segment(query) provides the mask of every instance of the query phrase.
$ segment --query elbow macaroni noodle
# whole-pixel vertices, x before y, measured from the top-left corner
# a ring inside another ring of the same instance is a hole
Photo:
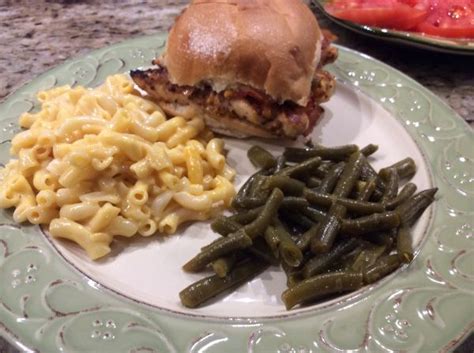
[[[131,237],[135,235],[149,236],[158,232],[170,234],[175,232],[180,223],[195,220],[206,220],[223,207],[228,207],[235,192],[232,182],[236,172],[226,164],[223,152],[223,141],[212,136],[198,117],[188,121],[180,117],[166,118],[158,105],[144,98],[134,89],[133,84],[124,74],[109,77],[103,85],[94,89],[60,87],[38,93],[37,97],[42,106],[38,113],[24,113],[19,120],[24,130],[12,139],[11,152],[19,158],[11,161],[0,172],[0,208],[15,208],[13,215],[15,222],[29,221],[34,224],[48,224],[52,237],[70,239],[83,247],[92,260],[108,254],[114,236]]]

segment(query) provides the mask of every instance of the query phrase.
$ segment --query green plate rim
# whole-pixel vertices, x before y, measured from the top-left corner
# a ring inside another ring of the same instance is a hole
[[[295,331],[295,326],[308,324],[316,325],[315,321],[332,316],[330,311],[314,311],[314,318],[308,313],[294,318],[289,316],[287,321],[278,320],[249,319],[237,322],[192,318],[152,310],[94,288],[84,287],[76,290],[86,298],[93,298],[94,305],[79,303],[82,308],[77,313],[69,307],[77,304],[63,302],[57,298],[55,305],[68,314],[47,318],[35,312],[36,320],[49,320],[53,322],[42,331],[32,330],[28,325],[12,324],[10,316],[14,311],[4,301],[16,299],[0,291],[0,324],[0,330],[7,339],[21,349],[29,347],[43,351],[59,350],[74,341],[75,336],[67,332],[66,325],[82,325],[91,314],[105,326],[107,315],[116,317],[115,322],[119,322],[123,316],[134,320],[147,329],[140,332],[139,338],[131,343],[138,344],[150,335],[157,338],[157,347],[169,351],[198,351],[196,345],[201,339],[208,343],[221,344],[220,348],[241,350],[242,346],[253,352],[265,351],[278,344],[281,349],[289,347],[293,349],[300,347],[302,352],[311,352],[311,344],[323,349],[328,349],[321,335],[330,335],[330,330],[324,331],[338,320],[326,319],[319,335],[314,335],[314,342],[308,342],[308,337]],[[454,193],[454,203],[463,209],[456,211],[456,219],[464,222],[474,211],[465,205],[472,200],[471,189],[464,189],[447,176],[440,176],[439,166],[434,159],[430,138],[435,138],[440,146],[449,147],[451,142],[466,139],[468,145],[474,142],[474,138],[468,125],[453,111],[433,94],[402,73],[366,55],[339,46],[341,58],[330,70],[348,84],[357,84],[354,88],[376,99],[390,85],[402,91],[406,89],[420,100],[424,98],[438,109],[430,113],[430,119],[409,114],[397,104],[380,103],[389,111],[406,124],[405,128],[425,153],[433,168],[436,182],[442,184],[445,190],[463,190],[469,197]],[[61,65],[41,75],[6,98],[0,105],[0,113],[11,112],[2,116],[9,121],[17,116],[17,104],[29,102],[32,93],[41,87],[63,83],[59,76],[52,80],[55,76],[68,74],[67,80],[95,82],[87,77],[87,70],[96,65],[95,79],[101,67],[123,64],[119,69],[108,69],[115,73],[132,67],[147,65],[147,60],[157,54],[163,46],[165,33],[127,40],[66,61]],[[0,277],[7,274],[1,271],[7,267],[6,260],[7,256],[17,257],[18,264],[28,263],[21,256],[26,251],[31,251],[41,259],[41,253],[52,253],[44,239],[37,237],[35,227],[22,227],[19,236],[13,241],[25,241],[19,250],[4,254],[0,253]],[[65,261],[53,257],[48,260],[59,278],[64,278],[63,283],[53,285],[67,287],[65,283],[85,282],[82,277],[70,269],[58,268]],[[446,337],[436,349],[444,351],[453,348],[474,326],[474,320],[456,329],[456,333]],[[364,298],[379,299],[390,292],[394,284],[403,281],[396,276],[370,291]],[[453,282],[454,294],[467,294],[472,301],[472,281],[466,284],[455,276],[443,273]],[[400,338],[391,340],[386,334],[383,344],[396,349],[401,349],[411,342],[409,336],[406,341]],[[433,239],[428,239],[416,259],[425,261],[426,250],[437,251]],[[439,217],[443,209],[452,210],[452,204],[442,202],[431,211]],[[465,156],[472,162],[471,155],[461,147],[450,154]],[[0,227],[9,227],[7,215],[4,211],[0,216]],[[370,311],[366,327],[369,333],[369,321],[384,320]],[[47,296],[54,280],[35,294]],[[75,344],[91,344],[97,348],[102,346],[92,338]],[[137,50],[145,53],[142,61],[135,58],[130,53]],[[0,137],[8,136],[17,130],[4,128]],[[461,255],[471,254],[468,260],[472,261],[472,247],[467,247]],[[124,329],[114,339],[118,340],[127,336],[128,331]],[[366,304],[359,302],[361,312],[367,313]],[[372,348],[375,340],[371,339],[366,342],[368,349]],[[82,76],[75,71],[76,67],[83,68]],[[439,120],[438,112],[443,114],[446,121]],[[434,294],[446,290],[434,287]],[[376,309],[381,311],[384,303],[378,303]],[[185,330],[178,335],[174,332],[176,328]],[[449,263],[458,259],[448,258],[443,264]],[[33,250],[32,243],[42,251]],[[50,328],[58,322],[63,326]],[[5,119],[0,117],[0,128]],[[39,342],[37,336],[39,331],[42,338]],[[347,338],[345,344],[349,344],[352,338]],[[196,328],[196,322],[204,327]]]

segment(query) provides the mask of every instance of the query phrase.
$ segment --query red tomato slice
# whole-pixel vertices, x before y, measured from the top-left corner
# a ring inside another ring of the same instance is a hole
[[[427,6],[416,0],[336,0],[325,6],[326,11],[334,17],[366,25],[387,28],[393,28],[403,30],[407,30],[415,27],[424,20],[427,15]]]
[[[424,33],[443,37],[458,38],[474,38],[474,0],[432,0],[429,17],[417,26],[416,30]]]
[[[428,14],[427,10],[424,10],[411,8],[408,13],[406,9],[403,14],[399,12],[397,16],[401,17],[391,19],[393,24],[391,28],[402,30],[409,30],[414,28],[425,20]]]

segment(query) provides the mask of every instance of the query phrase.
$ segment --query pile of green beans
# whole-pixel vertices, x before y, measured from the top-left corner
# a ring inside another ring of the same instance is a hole
[[[434,200],[437,189],[433,188],[416,193],[417,187],[411,182],[401,185],[416,174],[416,165],[412,158],[406,158],[377,172],[368,161],[378,149],[377,145],[369,144],[363,148],[353,145],[329,147],[311,145],[303,148],[286,148],[281,156],[275,157],[260,146],[254,146],[249,149],[248,156],[253,165],[260,169],[246,181],[231,203],[234,213],[230,216],[219,216],[211,224],[212,230],[222,236],[204,248],[183,266],[183,270],[194,273],[210,270],[213,274],[183,289],[179,295],[183,305],[193,308],[224,292],[239,286],[255,277],[271,265],[280,265],[287,277],[287,289],[280,295],[287,309],[321,300],[358,289],[365,285],[369,285],[399,268],[402,264],[412,262],[414,255],[412,244],[411,227]]]

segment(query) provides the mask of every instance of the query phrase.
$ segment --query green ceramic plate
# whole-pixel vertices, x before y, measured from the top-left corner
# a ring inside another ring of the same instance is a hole
[[[413,46],[426,49],[449,53],[469,55],[474,55],[474,40],[470,39],[452,39],[426,35],[418,33],[412,32],[394,30],[375,27],[358,24],[353,22],[339,19],[332,16],[325,11],[324,4],[328,2],[328,0],[311,0],[312,3],[334,22],[356,32],[366,35],[385,40]]]
[[[378,283],[354,293],[318,305],[286,312],[278,296],[284,287],[282,274],[276,269],[266,272],[234,293],[217,299],[209,305],[194,311],[182,308],[177,297],[177,291],[197,278],[180,271],[180,264],[212,237],[206,224],[194,224],[176,236],[163,241],[158,237],[133,242],[126,247],[116,243],[113,256],[101,262],[90,262],[73,244],[52,240],[36,226],[14,225],[9,211],[0,211],[0,333],[22,350],[41,352],[283,352],[385,352],[398,351],[421,352],[449,351],[474,328],[474,242],[472,221],[474,214],[474,137],[472,131],[456,114],[431,93],[401,73],[367,56],[341,47],[339,60],[330,69],[338,78],[337,93],[326,106],[326,112],[313,134],[313,138],[328,145],[375,142],[381,146],[375,163],[381,166],[411,154],[420,167],[415,180],[421,189],[434,185],[439,188],[439,199],[419,221],[414,231],[414,243],[417,253],[414,261]],[[69,61],[39,77],[9,97],[0,107],[0,164],[8,160],[9,141],[19,130],[17,123],[19,114],[36,108],[35,93],[39,90],[65,84],[98,85],[109,75],[147,65],[162,50],[166,35],[161,34],[130,40]],[[243,157],[251,142],[228,139],[229,163],[238,170],[238,185],[253,170]]]

